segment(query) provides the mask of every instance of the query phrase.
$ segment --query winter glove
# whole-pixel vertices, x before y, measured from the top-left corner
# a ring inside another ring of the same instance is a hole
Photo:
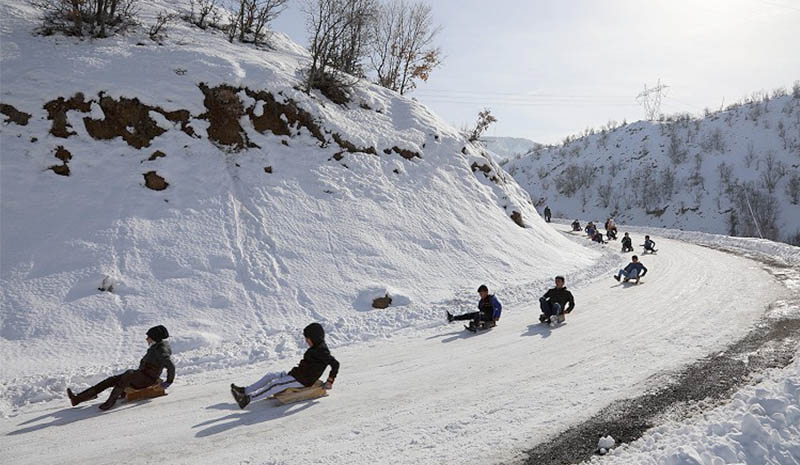
[[[171,383],[166,381],[164,381],[160,383],[160,386],[165,390],[171,386]]]

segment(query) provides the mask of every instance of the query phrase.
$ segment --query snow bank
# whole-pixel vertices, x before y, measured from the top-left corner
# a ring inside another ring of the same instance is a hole
[[[614,449],[605,457],[592,459],[588,463],[595,465],[629,464],[676,465],[712,465],[731,464],[800,465],[800,358],[796,360],[783,369],[776,369],[765,373],[763,380],[754,386],[747,387],[736,393],[731,402],[684,422],[672,422],[653,428],[637,441]]]

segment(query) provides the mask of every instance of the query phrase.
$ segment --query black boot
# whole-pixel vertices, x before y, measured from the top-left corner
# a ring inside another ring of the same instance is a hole
[[[99,406],[100,409],[104,411],[111,409],[115,404],[124,394],[124,390],[116,386],[112,391],[108,399],[104,403]]]
[[[446,311],[446,315],[448,323],[449,323],[453,321],[454,317],[449,311]]]
[[[76,395],[68,387],[67,394],[71,402],[71,406],[76,406],[81,403],[90,400],[97,398],[97,393],[95,389],[91,388],[87,389]]]
[[[230,386],[231,390],[232,391],[242,395],[245,394],[245,389],[242,387],[236,386],[236,385],[232,383]]]

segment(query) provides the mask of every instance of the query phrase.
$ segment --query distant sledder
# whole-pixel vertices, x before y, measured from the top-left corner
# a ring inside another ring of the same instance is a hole
[[[578,219],[577,219],[571,223],[572,229],[572,231],[578,232],[581,231],[581,227],[580,223]]]
[[[259,380],[244,388],[231,383],[231,393],[240,408],[244,409],[251,401],[269,398],[273,396],[282,403],[304,400],[325,396],[332,387],[339,370],[339,363],[331,354],[326,344],[324,328],[318,323],[312,323],[304,328],[303,333],[306,342],[309,347],[298,365],[288,372],[268,373]],[[319,379],[329,365],[331,367],[329,375],[325,383],[320,383]],[[286,394],[286,399],[281,399]]]
[[[632,245],[632,240],[627,232],[626,232],[621,240],[622,248],[622,252],[624,253],[629,252],[633,252],[634,250],[633,246]]]
[[[605,227],[608,240],[617,240],[617,228],[613,218],[608,218],[605,223]]]
[[[655,247],[655,242],[651,240],[649,235],[645,235],[645,242],[641,245],[645,248],[644,249],[643,253],[655,253],[658,251]]]
[[[613,276],[618,282],[622,278],[624,278],[623,282],[628,282],[631,280],[635,280],[635,284],[639,284],[641,278],[644,277],[648,270],[643,264],[639,262],[638,256],[634,255],[631,258],[632,262],[623,269],[619,270],[618,274]]]
[[[482,285],[477,289],[480,296],[478,305],[479,311],[455,316],[448,311],[446,315],[448,323],[455,321],[470,321],[469,325],[464,328],[474,333],[481,329],[488,329],[494,327],[500,318],[502,310],[502,305],[494,295],[490,295],[486,285]]]
[[[566,289],[564,276],[555,276],[555,287],[548,290],[539,300],[542,313],[539,317],[540,323],[561,323],[565,321],[565,314],[569,313],[574,309],[575,305],[573,296],[570,291]]]
[[[95,398],[101,393],[109,388],[113,388],[109,398],[98,407],[104,411],[112,408],[118,400],[124,398],[130,393],[135,393],[139,390],[148,390],[147,395],[137,396],[137,398],[155,397],[165,395],[165,389],[171,385],[175,376],[175,367],[171,359],[171,350],[168,342],[163,340],[170,336],[167,330],[162,324],[149,329],[146,333],[146,337],[149,347],[136,370],[128,370],[121,374],[109,377],[97,384],[77,394],[73,393],[71,389],[67,389],[67,394],[73,406]],[[164,368],[167,368],[167,381],[161,382],[159,378]]]

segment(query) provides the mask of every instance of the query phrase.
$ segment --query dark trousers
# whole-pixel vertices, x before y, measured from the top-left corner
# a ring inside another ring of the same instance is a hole
[[[560,304],[556,303],[552,303],[548,302],[545,298],[540,298],[540,307],[543,314],[548,318],[553,315],[560,314],[562,309]]]
[[[97,384],[91,388],[97,394],[109,388],[119,388],[121,391],[128,387],[136,389],[140,389],[148,387],[156,383],[156,380],[138,370],[127,370],[121,374],[109,377]]]
[[[494,319],[489,315],[485,314],[481,312],[472,312],[464,314],[453,317],[453,321],[465,321],[469,320],[474,321],[476,326],[482,321],[491,321]]]

